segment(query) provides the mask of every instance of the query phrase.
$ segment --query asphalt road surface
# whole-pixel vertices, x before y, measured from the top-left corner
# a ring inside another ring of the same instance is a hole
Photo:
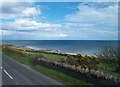
[[[2,72],[2,85],[61,85],[63,84],[59,82],[41,73],[39,73],[36,71],[35,71],[27,66],[20,63],[7,56],[3,55],[2,56],[2,68],[1,66]]]

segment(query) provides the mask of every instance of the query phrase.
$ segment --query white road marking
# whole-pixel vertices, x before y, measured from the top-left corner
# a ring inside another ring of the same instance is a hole
[[[20,65],[24,66],[26,65],[22,64]]]
[[[31,68],[23,64],[20,64],[23,66],[29,69],[31,69]]]
[[[3,70],[12,80],[13,78],[6,70]]]
[[[26,66],[26,68],[31,69],[30,67]]]
[[[3,67],[0,68],[3,69]]]

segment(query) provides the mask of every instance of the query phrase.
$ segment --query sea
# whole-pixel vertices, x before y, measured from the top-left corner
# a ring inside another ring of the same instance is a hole
[[[95,56],[93,55],[100,53],[103,48],[108,47],[117,47],[118,45],[118,41],[116,40],[4,40],[3,39],[2,44],[6,44],[13,45],[18,47],[22,47],[31,49],[40,50],[58,50],[63,53],[79,53],[83,55],[91,55]]]

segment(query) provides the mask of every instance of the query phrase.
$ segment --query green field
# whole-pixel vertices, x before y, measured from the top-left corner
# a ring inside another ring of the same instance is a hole
[[[33,57],[37,56],[38,58],[41,54],[42,55],[46,58],[51,60],[55,60],[58,61],[62,59],[63,58],[67,58],[67,56],[65,56],[54,54],[41,53],[29,53],[32,54]]]

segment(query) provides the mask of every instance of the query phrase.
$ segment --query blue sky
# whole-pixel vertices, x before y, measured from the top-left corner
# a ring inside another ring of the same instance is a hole
[[[0,17],[0,21],[2,24],[2,32],[2,36],[1,34],[3,40],[117,40],[118,38],[118,27],[117,23],[118,15],[118,4],[114,2],[65,2],[5,2],[1,4],[2,12],[2,16]]]

